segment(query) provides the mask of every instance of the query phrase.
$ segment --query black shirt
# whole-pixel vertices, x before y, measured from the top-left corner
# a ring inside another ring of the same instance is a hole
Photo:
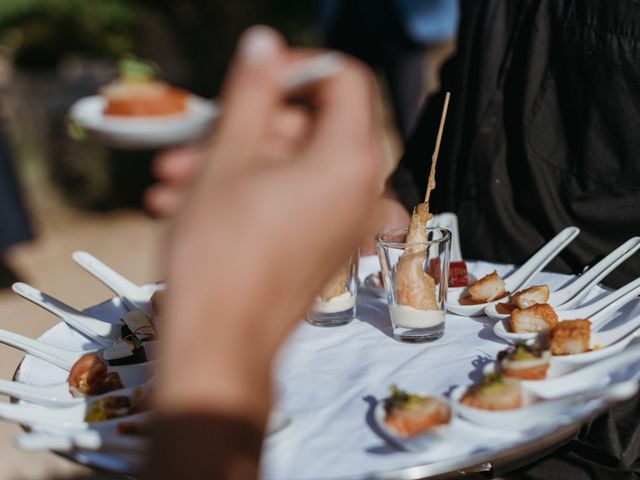
[[[553,270],[578,273],[640,231],[640,25],[640,2],[631,0],[462,0],[458,52],[442,69],[442,91],[451,90],[452,98],[438,166],[437,183],[431,202],[433,211],[454,211],[460,218],[462,248],[465,258],[520,263],[567,225],[578,225],[582,232],[549,268]],[[443,92],[429,99],[394,180],[404,203],[409,207],[418,202],[423,193],[443,99]],[[635,278],[640,272],[640,253],[625,262],[606,279],[606,283],[616,287]]]
[[[437,186],[431,197],[432,211],[455,211],[459,217],[462,249],[465,258],[520,263],[567,225],[580,226],[581,233],[549,268],[557,271],[577,272],[640,232],[640,0],[462,0],[458,51],[442,70],[442,92],[429,99],[393,180],[403,202],[409,208],[422,199],[445,90],[453,92],[436,176]],[[514,478],[545,479],[617,479],[640,478],[640,406],[637,399],[623,403],[583,427],[577,437],[550,456],[516,472]],[[640,275],[640,252],[623,263],[605,281],[616,287]]]

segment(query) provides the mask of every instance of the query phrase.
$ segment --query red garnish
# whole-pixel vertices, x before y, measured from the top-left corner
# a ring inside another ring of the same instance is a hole
[[[467,264],[463,261],[450,262],[449,279],[449,287],[463,287],[468,285],[468,274],[466,265]]]

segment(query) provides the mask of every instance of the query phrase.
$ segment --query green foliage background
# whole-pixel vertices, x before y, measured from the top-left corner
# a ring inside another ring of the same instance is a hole
[[[132,31],[135,19],[134,2],[125,0],[0,0],[0,44],[13,51],[15,60],[18,65],[30,67],[53,67],[64,54],[74,53],[107,58],[116,58],[132,48]]]

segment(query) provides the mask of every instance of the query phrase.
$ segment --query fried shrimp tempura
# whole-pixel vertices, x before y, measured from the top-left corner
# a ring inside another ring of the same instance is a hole
[[[426,229],[427,223],[432,217],[429,211],[428,204],[421,203],[414,208],[406,240],[407,246],[398,263],[396,281],[396,292],[398,304],[405,305],[421,310],[439,310],[435,288],[435,280],[423,269],[426,258],[426,251],[424,245],[409,246],[413,244],[427,243],[427,233]]]
[[[324,286],[319,295],[321,300],[326,302],[337,296],[344,294],[348,291],[347,287],[348,273],[348,266],[340,269],[328,283]]]

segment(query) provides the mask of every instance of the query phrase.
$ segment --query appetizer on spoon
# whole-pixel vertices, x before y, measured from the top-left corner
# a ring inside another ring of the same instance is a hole
[[[591,355],[589,353],[564,357],[552,357],[547,379],[537,380],[527,380],[522,383],[530,391],[543,398],[555,398],[588,389],[604,386],[609,383],[616,372],[624,372],[627,376],[629,371],[634,374],[638,369],[638,360],[640,356],[640,345],[636,344],[626,348],[629,343],[625,343],[622,347],[613,352],[609,352],[606,357],[601,354],[596,362],[593,358],[589,363],[581,362],[580,357]],[[601,351],[594,351],[593,354]]]
[[[34,422],[43,421],[54,421],[63,424],[97,423],[137,414],[148,411],[150,406],[148,397],[150,393],[150,388],[135,387],[128,396],[114,393],[110,393],[99,398],[86,400],[75,405],[58,408],[47,408],[39,406],[21,405],[11,404],[11,411],[27,416]],[[2,411],[0,406],[0,416],[2,416]]]
[[[496,272],[487,275],[465,289],[451,289],[447,296],[447,309],[452,313],[462,316],[484,316],[484,309],[489,305],[497,302],[511,291],[516,291],[538,273],[570,243],[579,233],[579,228],[571,226],[564,229],[545,245],[520,267],[503,280]]]
[[[640,247],[640,237],[634,237],[616,249],[582,275],[578,277],[565,287],[551,293],[548,285],[536,285],[512,294],[508,302],[493,303],[487,306],[484,311],[486,315],[496,320],[502,320],[509,317],[514,309],[524,309],[536,303],[547,303],[557,310],[566,310],[574,308],[585,298],[595,285],[625,260],[635,253]]]
[[[8,331],[0,330],[0,342],[23,351],[33,356],[70,372],[70,379],[74,378],[74,372],[88,370],[92,371],[90,378],[98,371],[106,373],[109,369],[109,380],[117,378],[126,378],[129,385],[136,385],[148,380],[151,376],[155,368],[155,362],[147,362],[136,364],[108,366],[102,357],[96,353],[76,352],[63,349]],[[115,382],[115,387],[110,389],[123,388]]]
[[[559,423],[565,415],[570,415],[574,408],[595,400],[602,405],[627,399],[636,394],[638,389],[637,379],[633,379],[548,400],[527,389],[519,380],[493,373],[484,376],[479,383],[469,386],[461,386],[452,391],[452,400],[456,413],[470,421],[494,428],[509,430],[525,430],[538,427],[546,423]]]
[[[448,400],[440,395],[420,395],[403,391],[393,385],[391,389],[391,395],[377,403],[374,412],[374,418],[377,426],[387,439],[403,449],[417,451],[427,448],[429,443],[436,438],[446,434],[453,417],[453,412]]]
[[[496,335],[512,343],[522,340],[533,339],[537,333],[548,332],[557,327],[559,322],[570,320],[589,320],[592,328],[597,330],[604,325],[606,320],[619,309],[635,299],[640,292],[640,278],[631,282],[623,287],[588,305],[577,309],[555,312],[553,308],[547,304],[535,304],[522,310],[516,310],[507,319],[497,322],[492,329]]]
[[[90,396],[72,396],[70,390],[68,383],[45,386],[28,384],[23,382],[4,380],[0,379],[0,394],[6,395],[19,400],[38,405],[50,408],[72,407],[84,403],[91,400],[98,400],[108,395],[129,396],[133,395],[135,391],[141,389],[145,390],[149,389],[153,381],[152,380],[136,385],[131,385],[126,382],[121,382],[124,388],[113,390],[98,395]]]
[[[118,433],[120,424],[127,422],[146,423],[150,416],[150,412],[137,413],[124,417],[114,418],[98,422],[87,422],[82,419],[84,412],[82,405],[58,409],[46,409],[41,407],[20,405],[4,403],[0,403],[0,419],[19,423],[35,430],[54,433],[69,432],[79,432],[89,430],[95,430],[108,433]]]

